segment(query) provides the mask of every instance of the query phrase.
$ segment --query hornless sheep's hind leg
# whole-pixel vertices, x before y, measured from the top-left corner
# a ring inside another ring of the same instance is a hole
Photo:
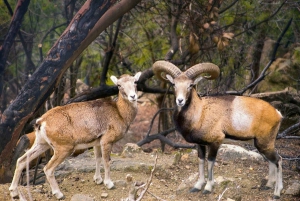
[[[201,145],[198,145],[198,149],[199,165],[199,173],[198,180],[194,186],[190,191],[191,192],[199,192],[204,184],[205,184],[205,171],[204,173],[205,167],[205,161],[206,147]]]
[[[34,144],[24,155],[20,157],[17,161],[16,167],[14,175],[10,188],[9,187],[11,197],[13,198],[17,198],[19,194],[17,187],[19,182],[20,177],[23,170],[26,166],[27,161],[30,162],[48,149],[49,149],[49,145],[45,144],[41,145],[41,144],[34,143]],[[28,160],[27,158],[28,156]]]
[[[95,174],[93,178],[95,183],[98,184],[99,184],[103,183],[103,179],[102,179],[100,171],[101,159],[101,147],[99,146],[94,146],[94,152],[95,156],[96,164]]]
[[[63,194],[60,190],[57,182],[54,175],[54,171],[57,166],[63,162],[65,158],[69,156],[72,152],[73,151],[73,147],[71,148],[64,147],[60,147],[60,149],[54,149],[54,154],[50,160],[44,168],[44,171],[47,179],[50,185],[52,192],[52,194],[56,196],[57,199],[64,199],[64,195]]]

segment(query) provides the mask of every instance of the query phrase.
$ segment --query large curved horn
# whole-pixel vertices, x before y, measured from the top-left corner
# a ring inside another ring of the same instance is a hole
[[[200,74],[205,73],[206,73],[210,75],[206,76],[203,77],[210,80],[215,79],[219,76],[220,72],[220,70],[218,66],[212,63],[199,63],[201,64],[197,64],[191,67],[184,72],[190,79],[194,79],[198,77]]]
[[[153,65],[153,71],[156,76],[160,79],[164,81],[168,80],[165,75],[168,74],[174,78],[180,75],[182,72],[178,67],[171,63],[166,61],[156,61]]]

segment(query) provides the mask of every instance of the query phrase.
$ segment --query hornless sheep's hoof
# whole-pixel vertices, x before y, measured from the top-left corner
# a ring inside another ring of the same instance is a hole
[[[104,186],[105,184],[106,188],[110,190],[111,189],[115,189],[114,183],[111,181],[105,182],[104,180]]]
[[[102,184],[103,182],[103,180],[101,179],[94,179],[94,182],[98,185]]]
[[[280,199],[280,196],[278,196],[274,195],[273,198],[274,199]]]
[[[205,190],[204,189],[203,194],[210,194],[211,192],[207,190]]]
[[[192,193],[199,192],[201,190],[197,188],[192,187],[194,188],[190,189],[190,191],[188,192]]]
[[[19,195],[18,190],[13,190],[15,191],[10,191],[10,194],[11,198],[18,199],[19,199]]]
[[[60,192],[58,193],[52,194],[59,200],[64,200],[65,198],[65,196]]]

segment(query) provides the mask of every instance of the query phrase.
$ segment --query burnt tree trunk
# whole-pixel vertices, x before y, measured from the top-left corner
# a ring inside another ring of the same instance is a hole
[[[9,53],[15,38],[18,33],[24,16],[27,11],[30,0],[19,0],[16,6],[10,25],[9,30],[6,36],[3,44],[0,48],[0,98],[2,94],[3,85],[3,81],[6,63]],[[10,10],[9,4],[8,6],[9,10]]]
[[[19,135],[28,119],[40,108],[56,87],[56,86],[63,74],[72,63],[93,40],[107,27],[141,1],[139,0],[124,0],[119,2],[111,8],[110,7],[117,1],[113,0],[106,1],[102,0],[88,0],[82,7],[74,17],[64,32],[49,51],[46,57],[24,86],[20,93],[7,109],[3,113],[0,124],[0,183],[6,182],[10,182],[12,176],[11,163],[12,153],[18,139]]]

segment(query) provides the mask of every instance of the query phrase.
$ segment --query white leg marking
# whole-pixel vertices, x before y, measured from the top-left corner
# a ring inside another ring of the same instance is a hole
[[[278,168],[276,168],[276,182],[275,186],[274,195],[275,196],[279,198],[280,197],[280,193],[283,188],[282,173],[282,159],[280,156],[280,159],[278,163]]]
[[[214,163],[216,162],[212,161],[208,161],[208,178],[207,183],[204,190],[207,191],[211,192],[214,184],[214,180],[213,171]]]
[[[101,147],[102,157],[104,168],[105,173],[104,180],[104,184],[108,189],[112,189],[114,187],[114,183],[111,181],[110,176],[110,157],[111,149],[112,145],[110,144],[106,144],[101,142]]]
[[[102,179],[100,171],[101,159],[101,147],[99,146],[94,146],[94,152],[95,156],[96,164],[95,174],[93,178],[96,184],[100,184],[103,183],[103,179]]]
[[[198,180],[194,186],[194,188],[201,190],[202,187],[205,183],[205,174],[204,172],[205,160],[199,159],[199,175]]]
[[[268,187],[272,188],[274,184],[276,181],[276,169],[277,169],[275,164],[269,161],[269,170],[268,181],[266,185]]]

